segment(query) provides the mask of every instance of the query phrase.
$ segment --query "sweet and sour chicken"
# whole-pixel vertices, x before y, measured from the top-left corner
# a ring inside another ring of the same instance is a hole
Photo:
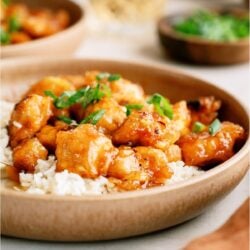
[[[31,87],[17,105],[12,113],[8,128],[10,139],[9,143],[13,150],[13,166],[17,171],[34,172],[38,159],[46,159],[50,153],[56,156],[56,171],[60,172],[66,170],[79,175],[84,178],[96,178],[103,176],[107,177],[118,190],[135,190],[164,184],[173,174],[168,165],[170,162],[183,161],[187,165],[205,169],[227,160],[235,153],[240,142],[244,141],[246,135],[244,129],[239,125],[227,121],[220,122],[218,115],[221,102],[213,97],[201,97],[196,100],[187,101],[183,100],[173,104],[163,96],[157,93],[147,97],[139,85],[124,79],[119,74],[111,74],[104,72],[90,71],[82,75],[69,75],[53,77],[46,77]]]
[[[29,6],[24,3],[11,3],[11,1],[7,1],[1,0],[0,5],[0,10],[1,22],[0,29],[1,41],[1,45],[15,44],[24,43],[35,39],[40,38],[46,37],[59,32],[64,29],[68,27],[70,23],[70,17],[68,12],[62,9],[54,10],[46,8],[34,8]]]

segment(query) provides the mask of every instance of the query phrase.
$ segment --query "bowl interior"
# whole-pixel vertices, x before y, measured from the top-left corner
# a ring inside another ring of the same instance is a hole
[[[9,100],[18,101],[23,93],[29,86],[45,76],[54,75],[77,74],[82,74],[86,71],[91,70],[98,70],[106,72],[119,73],[124,77],[137,83],[141,84],[147,94],[158,92],[168,97],[172,103],[180,100],[192,100],[200,96],[207,96],[212,95],[221,100],[222,100],[222,107],[220,113],[220,119],[231,121],[242,125],[248,131],[249,125],[249,121],[247,112],[237,99],[223,90],[202,80],[189,76],[172,69],[147,66],[138,64],[114,61],[91,60],[71,59],[67,58],[49,59],[38,59],[14,60],[4,63],[2,70],[2,89],[0,97]]]

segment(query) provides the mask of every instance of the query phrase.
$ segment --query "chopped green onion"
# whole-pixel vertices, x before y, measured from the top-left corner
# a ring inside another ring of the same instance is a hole
[[[9,33],[0,28],[0,36],[1,44],[5,45],[10,43],[10,37]]]
[[[87,88],[84,94],[80,100],[78,101],[82,104],[83,108],[85,108],[90,104],[96,101],[99,101],[105,94],[104,92],[100,90],[100,84],[97,84],[97,86],[93,88]]]
[[[155,109],[159,114],[163,116],[167,116],[168,118],[173,119],[173,110],[171,105],[169,101],[161,95],[157,93],[156,93],[152,95],[147,102],[147,103],[152,104],[154,105]]]
[[[209,132],[211,135],[215,135],[220,129],[221,125],[221,121],[220,123],[219,119],[215,119],[209,126]]]
[[[54,102],[55,107],[59,109],[67,108],[76,103],[76,102],[75,98],[74,101],[71,101],[70,97],[74,97],[74,95],[78,92],[72,91],[64,91],[62,95],[57,98]]]
[[[112,74],[108,77],[108,81],[115,81],[120,79],[122,77],[118,74]]]
[[[17,31],[21,28],[21,24],[20,22],[16,16],[11,16],[8,22],[8,30],[9,32],[13,32]]]
[[[80,124],[83,124],[90,123],[94,125],[96,125],[100,119],[101,119],[105,112],[105,110],[101,109],[103,110],[99,110],[92,113],[81,121]]]
[[[7,7],[10,3],[10,0],[2,0],[2,1]]]
[[[126,108],[126,114],[128,117],[131,113],[133,109],[138,110],[142,109],[143,105],[141,104],[129,104],[125,106]]]
[[[99,101],[103,96],[107,95],[107,96],[111,94],[111,92],[109,88],[103,86],[103,90],[101,90],[101,86],[98,83],[96,87],[92,87],[86,86],[88,87],[75,91],[66,91],[62,93],[59,97],[56,97],[52,91],[48,90],[44,91],[45,95],[49,96],[53,98],[55,107],[59,109],[67,108],[77,103],[81,103],[84,108],[85,108],[90,104],[96,101]]]
[[[112,94],[111,90],[108,85],[104,84],[100,84],[100,89],[104,94],[105,96],[110,97]]]
[[[118,80],[122,77],[118,74],[112,74],[105,72],[101,72],[103,73],[99,73],[96,77],[97,82],[98,81],[102,81],[100,80],[106,79],[111,82],[114,81]]]
[[[57,95],[56,97],[55,95],[52,91],[48,90],[45,90],[44,93],[45,95],[51,97],[54,101],[57,99]]]
[[[250,34],[249,29],[249,17],[242,17],[228,13],[217,13],[209,11],[198,11],[185,18],[181,19],[174,24],[173,25],[173,29],[179,33],[188,36],[195,36],[199,37],[203,39],[217,41],[233,41],[238,40],[245,37],[249,37]]]
[[[199,122],[195,122],[193,125],[192,130],[193,132],[198,133],[203,131],[206,127],[203,123]]]
[[[57,118],[62,121],[66,123],[66,124],[70,124],[74,121],[70,118],[62,115],[60,116],[57,117]]]
[[[103,79],[107,78],[111,75],[110,74],[106,72],[101,72],[103,73],[99,73],[96,77],[96,80],[99,81]]]

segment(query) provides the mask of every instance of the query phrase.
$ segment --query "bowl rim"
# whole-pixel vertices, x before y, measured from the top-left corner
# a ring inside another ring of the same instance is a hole
[[[88,194],[80,196],[59,195],[53,194],[32,194],[15,190],[7,187],[1,187],[1,197],[6,196],[11,196],[17,198],[23,198],[31,200],[48,201],[58,201],[62,202],[71,201],[77,202],[82,201],[99,202],[104,201],[115,200],[134,199],[142,197],[147,197],[152,195],[165,193],[196,185],[212,178],[217,175],[221,174],[225,171],[233,167],[234,164],[245,158],[249,154],[250,142],[250,137],[249,134],[244,144],[240,150],[228,160],[205,172],[200,175],[191,178],[180,182],[162,186],[139,190],[116,193],[103,194],[99,195]],[[177,68],[172,66],[168,66],[160,64],[143,63],[137,60],[102,59],[86,58],[76,58],[65,56],[61,56],[56,58],[48,56],[36,58],[18,58],[5,60],[2,64],[1,71],[5,68],[16,66],[18,63],[24,65],[36,61],[35,63],[42,64],[54,63],[59,61],[69,63],[73,62],[78,63],[96,63],[107,64],[114,63],[122,66],[137,67],[142,67],[158,71],[165,71],[180,75],[186,78],[195,80],[201,83],[225,93],[228,96],[239,104],[249,119],[249,111],[245,104],[239,99],[227,91],[206,80],[195,76]],[[2,178],[0,182],[4,182]],[[249,160],[248,162],[248,169],[249,167]]]
[[[237,12],[244,14],[249,15],[249,11],[246,10],[241,8],[228,8],[224,7],[218,8],[208,8],[202,7],[204,8],[194,8],[190,10],[183,11],[179,11],[175,13],[168,15],[166,15],[160,18],[157,23],[157,29],[159,34],[164,37],[167,37],[180,41],[191,43],[195,45],[220,46],[228,47],[228,46],[232,47],[236,47],[249,46],[250,38],[250,36],[245,38],[240,39],[235,41],[217,41],[206,39],[201,38],[197,36],[193,35],[188,36],[186,35],[173,30],[171,20],[172,18],[182,16],[189,16],[193,13],[198,10],[206,10],[219,13],[223,12],[227,12],[233,14]]]
[[[80,4],[79,2],[71,0],[62,0],[69,3],[73,5],[79,9],[80,13],[80,17],[76,22],[69,26],[65,29],[58,32],[49,36],[36,39],[26,42],[17,44],[13,44],[5,45],[1,46],[1,53],[6,53],[10,51],[26,49],[28,47],[30,48],[34,46],[34,47],[40,45],[44,43],[51,42],[52,39],[55,40],[61,37],[64,37],[70,34],[79,27],[82,27],[84,30],[83,23],[85,22],[86,16],[86,8],[84,8],[83,4]]]

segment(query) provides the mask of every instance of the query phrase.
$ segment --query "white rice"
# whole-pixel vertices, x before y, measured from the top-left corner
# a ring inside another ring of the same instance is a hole
[[[102,176],[94,180],[80,177],[78,174],[70,173],[66,170],[62,172],[56,172],[56,163],[55,156],[49,156],[47,160],[38,160],[34,173],[19,173],[20,181],[20,187],[15,187],[16,190],[23,191],[34,194],[45,194],[68,195],[78,195],[76,196],[94,194],[98,195],[110,192],[115,190],[112,183],[106,178]],[[7,164],[12,166],[12,151],[8,146],[9,137],[6,126],[7,127],[14,104],[0,100],[0,104],[1,108],[0,117],[1,132],[0,137],[0,166],[3,171]],[[179,161],[168,164],[173,173],[172,177],[166,181],[166,185],[167,185],[182,181],[201,174],[204,172],[196,167],[189,166],[185,166],[184,162]],[[18,127],[22,124],[16,124]]]
[[[56,162],[54,156],[49,156],[48,160],[39,160],[35,168],[34,174],[24,173],[20,173],[20,182],[22,187],[25,188],[28,193],[39,194],[45,194],[50,193],[60,195],[73,195],[96,194],[101,194],[107,192],[106,187],[108,179],[102,176],[94,180],[91,179],[81,178],[78,174],[70,173],[66,170],[62,172],[56,172]]]

